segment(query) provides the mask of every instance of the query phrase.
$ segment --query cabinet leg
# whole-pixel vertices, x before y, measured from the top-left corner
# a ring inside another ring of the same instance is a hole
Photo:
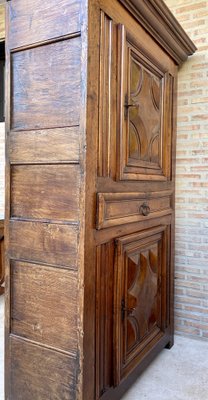
[[[173,347],[174,343],[174,335],[172,335],[170,339],[170,340],[165,347],[167,349],[171,349]]]

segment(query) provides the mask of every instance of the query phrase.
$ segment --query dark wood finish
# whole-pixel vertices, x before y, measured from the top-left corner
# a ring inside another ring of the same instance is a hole
[[[57,268],[40,266],[35,264],[14,261],[11,264],[12,283],[11,288],[11,303],[12,307],[11,320],[11,333],[45,345],[54,347],[68,352],[70,347],[70,351],[76,358],[77,344],[77,276],[75,272],[64,270],[57,270]],[[62,329],[65,323],[69,328],[67,332]],[[67,310],[70,309],[70,314]]]
[[[115,369],[114,373],[116,385],[137,366],[147,350],[151,351],[164,335],[169,325],[169,312],[166,307],[169,302],[169,293],[167,293],[168,280],[169,258],[168,250],[170,238],[167,227],[163,226],[158,227],[120,238],[117,242],[116,259],[116,277],[114,285],[115,311],[115,327],[114,331],[115,341]]]
[[[32,163],[36,164],[45,163],[49,160],[54,163],[57,162],[65,162],[78,163],[80,155],[80,132],[79,127],[69,127],[67,128],[61,128],[32,131],[12,131],[10,134],[10,161],[14,164],[25,164]]]
[[[39,262],[41,263],[66,267],[72,269],[77,269],[77,259],[78,237],[78,227],[73,225],[42,222],[40,221],[36,222],[15,220],[11,220],[9,227],[10,252],[9,254],[12,259],[16,259]]]
[[[87,148],[86,251],[85,270],[89,271],[85,278],[85,299],[84,352],[85,356],[83,396],[87,399],[95,399],[112,400],[119,399],[132,381],[166,345],[173,345],[173,254],[171,247],[174,229],[175,108],[177,67],[175,61],[187,56],[186,51],[176,51],[174,57],[170,57],[166,51],[172,52],[173,43],[162,46],[162,41],[152,39],[150,32],[145,31],[135,20],[135,14],[128,13],[116,2],[108,0],[100,0],[98,6],[95,0],[91,2],[90,13],[89,40],[88,107]],[[96,314],[95,337],[91,335],[94,311],[94,301],[96,301]],[[96,278],[96,296],[89,305],[88,294],[93,294],[93,283]],[[94,371],[94,362],[96,362],[96,381],[95,392],[91,384]],[[134,311],[131,317],[137,324],[130,325],[130,311]],[[94,157],[97,140],[97,166]],[[131,251],[130,262],[126,255],[127,249]],[[131,258],[137,257],[137,262],[131,265]],[[147,22],[148,16],[146,2],[142,1],[146,8]],[[113,336],[109,325],[113,323]],[[96,349],[96,359],[93,354],[94,345]],[[123,2],[126,9],[130,2]],[[97,138],[90,132],[98,132]],[[97,170],[97,177],[91,172]],[[158,17],[158,30],[161,23]],[[118,51],[115,59],[115,47]],[[97,257],[95,258],[95,244]],[[114,290],[112,295],[112,282]]]
[[[4,248],[4,220],[0,220],[0,294],[1,296],[4,292],[4,288],[2,285],[4,284],[5,276],[5,265]]]
[[[137,193],[98,193],[98,197],[97,201],[98,205],[97,225],[97,229],[99,229],[140,221],[145,221],[151,218],[160,217],[172,213],[171,202],[171,191],[144,193],[135,192]]]
[[[76,372],[78,363],[76,359],[63,353],[57,352],[48,348],[42,347],[12,336],[10,339],[10,351],[12,355],[12,363],[11,386],[8,393],[11,399],[19,400],[38,399],[47,399],[49,392],[51,399],[58,400],[74,400],[76,397],[77,384],[75,370]]]
[[[6,240],[6,399],[11,400],[43,400],[47,399],[86,400],[118,400],[133,380],[165,346],[173,346],[174,193],[176,88],[177,66],[194,51],[195,47],[162,1],[129,0],[81,0],[41,1],[11,0],[7,4],[7,34],[6,49],[7,91]]]
[[[11,105],[12,109],[11,128],[17,130],[29,130],[47,128],[62,127],[75,125],[79,125],[80,93],[80,73],[81,51],[81,41],[80,37],[70,39],[12,53],[11,58],[13,96]],[[67,86],[68,90],[64,90]]]
[[[62,37],[69,34],[80,31],[80,15],[81,9],[80,4],[80,0],[61,0],[58,2],[55,0],[37,0],[31,3],[26,0],[14,0],[9,8],[9,19],[11,22],[9,28],[9,38],[10,48],[14,49],[15,48],[43,41],[47,41],[56,37]]]
[[[166,180],[170,178],[171,171],[170,166],[171,155],[166,152],[166,149],[171,147],[172,125],[171,121],[173,90],[173,78],[159,61],[153,58],[138,47],[133,37],[127,33],[124,25],[120,25],[119,30],[120,60],[120,78],[121,86],[119,114],[120,148],[120,156],[118,159],[118,179],[125,180]]]
[[[97,379],[96,395],[98,398],[108,389],[113,386],[113,343],[112,339],[113,335],[113,301],[114,279],[114,240],[99,246],[97,248],[96,290],[96,300],[97,304],[96,317],[96,344],[97,348],[96,351],[97,359],[96,357],[97,372],[96,381]],[[102,268],[106,264],[108,268]]]
[[[85,187],[84,174],[84,146],[85,118],[83,112],[86,100],[84,80],[86,64],[86,51],[84,47],[86,27],[86,13],[83,2],[71,0],[51,1],[37,1],[13,0],[7,3],[7,29],[6,52],[7,87],[6,128],[7,141],[6,190],[6,303],[6,399],[75,399],[81,391],[83,325],[82,327],[83,287],[82,269],[83,249],[83,215],[82,206]]]
[[[11,170],[11,218],[37,219],[69,221],[77,222],[79,216],[79,202],[80,180],[80,169],[79,165],[29,165],[25,166],[13,166]],[[27,203],[24,202],[25,194],[27,192]],[[69,184],[73,189],[72,193],[69,190]],[[31,181],[31,175],[33,178]]]

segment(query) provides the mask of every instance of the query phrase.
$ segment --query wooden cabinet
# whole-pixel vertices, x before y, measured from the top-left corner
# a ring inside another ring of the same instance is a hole
[[[117,240],[116,246],[115,277],[114,289],[115,305],[114,335],[116,344],[115,349],[115,379],[117,384],[130,373],[132,370],[161,339],[164,335],[170,324],[169,314],[170,294],[168,290],[169,284],[168,272],[170,260],[170,228],[166,226],[159,226],[154,228],[125,236]]]
[[[6,399],[11,400],[79,400],[119,400],[126,389],[162,348],[173,346],[174,192],[177,68],[196,48],[161,0],[62,0],[58,2],[54,0],[10,0],[7,4],[7,115],[6,120],[7,150],[6,251]]]

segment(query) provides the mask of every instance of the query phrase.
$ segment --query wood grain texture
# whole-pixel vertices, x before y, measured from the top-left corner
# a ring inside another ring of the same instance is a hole
[[[96,301],[96,370],[97,398],[101,397],[103,393],[107,391],[113,385],[113,306],[114,302],[113,293],[114,271],[114,240],[97,247],[96,252],[97,256],[96,275],[96,294],[97,292]]]
[[[34,163],[63,162],[78,162],[80,157],[80,131],[79,127],[71,127],[67,128],[61,128],[32,131],[11,131],[9,135],[10,139],[10,162],[14,164]]]
[[[169,292],[167,292],[168,279],[169,259],[165,254],[169,252],[170,242],[167,238],[169,228],[165,226],[159,226],[154,228],[118,239],[115,263],[115,271],[116,276],[114,285],[115,303],[114,339],[116,343],[115,350],[116,363],[115,380],[117,384],[137,365],[147,351],[153,349],[157,343],[165,333],[167,326],[167,305],[169,301]]]
[[[78,237],[78,227],[71,225],[65,225],[36,222],[14,221],[10,221],[9,231],[10,249],[9,254],[11,258],[32,261],[54,265],[67,267],[71,269],[77,269],[77,259]]]
[[[81,398],[82,383],[83,299],[83,240],[84,220],[80,222],[80,214],[84,214],[84,174],[86,87],[87,48],[86,9],[87,1],[63,0],[58,1],[51,0],[41,1],[11,0],[7,5],[7,120],[6,124],[7,140],[7,210],[6,214],[7,246],[6,251],[7,267],[6,280],[7,284],[6,309],[6,398],[11,399],[37,400],[54,399],[72,400]]]
[[[114,50],[116,46],[117,26],[105,13],[101,12],[101,27],[100,50],[100,74],[99,83],[100,87],[99,96],[99,127],[98,150],[98,175],[103,177],[108,176],[115,177],[115,163],[116,141],[116,114],[111,112],[116,106],[116,53]]]
[[[12,337],[10,340],[10,351],[12,355],[11,384],[9,399],[22,400],[44,400],[48,399],[59,400],[72,400],[76,399],[76,372],[78,367],[78,363],[77,359],[55,351],[34,345]]]
[[[117,173],[118,179],[125,180],[139,180],[164,181],[170,178],[170,144],[171,130],[170,117],[172,113],[170,101],[173,95],[171,92],[172,86],[167,84],[169,77],[164,68],[160,63],[149,54],[142,51],[123,25],[119,30],[119,36],[120,68],[119,66],[120,81],[124,83],[120,85],[120,102],[118,111],[120,124],[119,130],[120,158],[118,161]]]
[[[152,218],[161,217],[164,215],[170,214],[172,213],[171,202],[171,191],[144,193],[130,193],[98,193],[97,202],[97,229],[107,228],[113,226],[125,224],[140,221],[144,221]],[[148,214],[143,216],[142,212],[142,207],[148,207]]]
[[[80,180],[80,165],[45,165],[37,166],[29,165],[27,166],[13,166],[11,170],[11,217],[19,218],[34,219],[56,220],[68,222],[73,221],[78,221],[79,215],[79,202]]]
[[[10,48],[14,48],[42,41],[76,32],[80,30],[80,0],[61,0],[58,2],[55,0],[30,0],[30,3],[26,0],[16,0],[9,3],[9,18],[10,22],[9,37],[9,42]]]
[[[174,217],[173,203],[174,189],[175,141],[172,121],[175,110],[176,60],[187,54],[192,46],[159,0],[77,0],[43,1],[9,0],[8,4],[7,83],[7,189],[6,256],[7,260],[6,375],[6,397],[10,400],[63,400],[118,400],[131,382],[134,370],[140,373],[161,349],[168,344],[172,345],[173,331],[172,307],[173,301],[173,262],[169,245],[172,240],[169,229]],[[141,118],[148,138],[140,156],[136,140],[141,134]],[[128,314],[136,307],[135,315],[142,333],[140,339],[130,324]],[[102,199],[99,214],[100,230],[96,229],[96,196],[98,192]],[[127,119],[137,125],[137,137],[132,131],[128,138],[126,123]],[[106,221],[120,221],[127,216],[126,224],[103,227]],[[141,96],[137,93],[141,73],[144,77]],[[135,115],[133,108],[138,99],[142,112]],[[167,133],[152,142],[161,127]],[[172,21],[177,33],[172,39],[168,31],[175,34],[170,25]],[[173,41],[183,48],[173,52]],[[80,186],[75,177],[80,164]],[[152,207],[154,216],[143,215]],[[141,198],[127,197],[131,194],[142,194]],[[122,293],[127,301],[122,305]],[[171,195],[160,196],[167,190]],[[142,219],[137,219],[142,208]],[[155,29],[155,12],[158,17]],[[149,202],[145,207],[139,202]],[[118,250],[115,255],[115,242]],[[168,37],[171,43],[165,43]]]
[[[0,220],[0,295],[2,295],[4,293],[5,289],[3,285],[5,281],[5,253],[4,236],[4,220]]]
[[[76,355],[77,351],[77,276],[75,272],[48,267],[44,267],[40,265],[17,262],[12,262],[11,283],[12,298],[11,305],[11,333],[37,342]]]
[[[78,125],[80,118],[80,83],[81,41],[80,36],[66,40],[18,52],[12,54],[11,73],[12,77],[11,128],[17,130],[30,130]]]

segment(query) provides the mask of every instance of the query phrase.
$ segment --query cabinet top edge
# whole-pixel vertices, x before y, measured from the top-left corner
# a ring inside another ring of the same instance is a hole
[[[149,33],[164,49],[173,59],[179,66],[191,55],[197,50],[196,46],[186,33],[182,27],[163,0],[118,0]]]

